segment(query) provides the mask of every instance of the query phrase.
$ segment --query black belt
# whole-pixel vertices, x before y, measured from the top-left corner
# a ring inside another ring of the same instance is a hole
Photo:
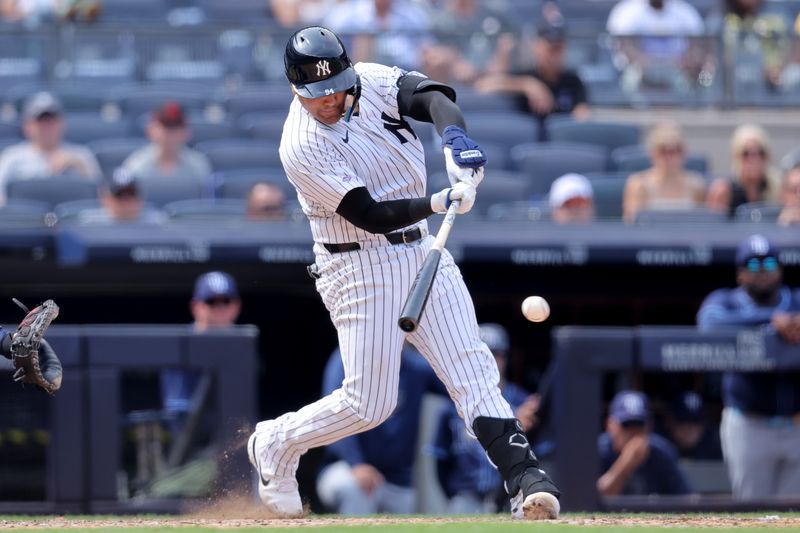
[[[407,243],[411,243],[421,239],[424,233],[418,228],[414,228],[406,231],[385,234],[386,239],[393,245]],[[349,243],[321,243],[331,254],[353,251],[362,249],[360,243],[354,242]]]

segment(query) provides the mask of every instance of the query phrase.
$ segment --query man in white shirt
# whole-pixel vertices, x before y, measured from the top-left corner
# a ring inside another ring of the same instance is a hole
[[[26,103],[23,112],[23,133],[28,140],[8,147],[0,155],[0,204],[5,202],[7,182],[12,179],[33,179],[64,175],[78,176],[97,182],[101,176],[100,168],[92,152],[83,146],[63,143],[65,124],[62,105],[55,96],[47,92],[35,93]]]

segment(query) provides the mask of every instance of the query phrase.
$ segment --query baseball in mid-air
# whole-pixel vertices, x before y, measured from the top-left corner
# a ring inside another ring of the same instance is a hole
[[[522,312],[526,319],[533,322],[541,322],[547,319],[550,314],[550,309],[549,305],[545,299],[539,296],[529,296],[523,301],[521,306]]]

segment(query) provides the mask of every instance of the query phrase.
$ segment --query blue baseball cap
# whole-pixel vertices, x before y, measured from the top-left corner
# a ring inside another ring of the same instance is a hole
[[[193,300],[208,300],[217,297],[239,298],[237,285],[233,277],[224,272],[218,271],[213,271],[201,275],[197,278],[194,289]]]
[[[745,265],[749,259],[756,258],[761,258],[769,256],[778,259],[779,249],[769,240],[764,236],[759,234],[754,234],[739,243],[736,253],[736,264],[740,266]]]
[[[621,424],[630,423],[638,423],[645,424],[649,422],[650,416],[649,402],[646,396],[641,392],[626,390],[628,391],[621,391],[614,396],[609,409],[609,417],[615,420]]]
[[[493,323],[484,323],[479,325],[479,330],[480,338],[489,348],[493,352],[498,351],[507,352],[510,344],[508,335],[504,327],[499,324]]]

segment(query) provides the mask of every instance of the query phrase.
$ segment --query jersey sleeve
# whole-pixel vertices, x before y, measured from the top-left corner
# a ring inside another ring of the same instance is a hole
[[[391,67],[375,64],[362,64],[358,64],[363,67],[360,72],[362,84],[368,84],[372,92],[378,95],[381,100],[386,104],[396,108],[399,89],[398,80],[405,75],[412,75],[427,78],[424,74],[416,71],[407,71],[398,67]]]
[[[365,186],[364,182],[353,170],[342,154],[319,134],[307,139],[291,143],[286,147],[282,146],[280,153],[282,163],[288,178],[302,196],[314,207],[320,207],[330,213],[334,213],[345,195],[352,189]]]

